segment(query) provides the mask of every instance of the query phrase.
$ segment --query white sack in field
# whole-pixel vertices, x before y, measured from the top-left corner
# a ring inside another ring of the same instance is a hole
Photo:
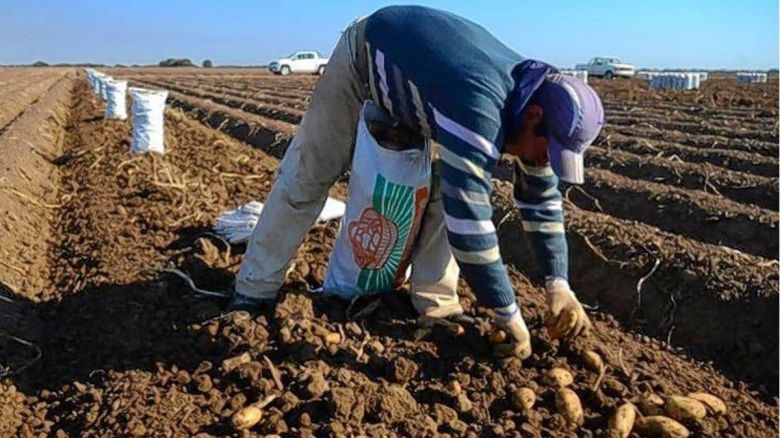
[[[129,88],[132,104],[131,110],[133,119],[133,136],[130,150],[135,153],[156,152],[161,154],[165,153],[164,142],[164,112],[168,91],[164,90],[157,91],[138,88]]]
[[[225,238],[231,243],[242,243],[247,241],[251,235],[263,209],[264,205],[262,202],[252,201],[236,209],[227,211],[223,213],[218,217],[214,226],[214,231],[219,235]],[[318,221],[323,222],[334,219],[337,219],[344,215],[347,206],[341,201],[328,197],[323,209],[318,218]]]
[[[108,97],[108,92],[107,88],[109,80],[110,81],[114,79],[108,75],[101,77],[100,84],[101,85],[100,90],[100,96],[102,100],[106,101]]]
[[[126,99],[127,81],[113,80],[107,82],[107,91],[106,118],[111,119],[118,119],[123,120],[127,118],[126,103]]]

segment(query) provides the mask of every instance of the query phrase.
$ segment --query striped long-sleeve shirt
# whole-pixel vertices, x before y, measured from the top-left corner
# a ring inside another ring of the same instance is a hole
[[[515,298],[499,249],[490,200],[492,172],[504,147],[510,116],[526,105],[530,97],[553,68],[544,63],[525,59],[499,41],[483,28],[474,23],[449,13],[418,6],[395,6],[379,10],[367,18],[365,35],[370,88],[373,99],[396,118],[441,144],[441,188],[449,243],[465,277],[483,304],[495,307],[504,307],[514,303]],[[560,193],[557,188],[557,179],[549,166],[537,167],[519,164],[516,174],[515,197],[520,208],[524,230],[531,235],[532,245],[546,275],[566,278],[568,266]]]

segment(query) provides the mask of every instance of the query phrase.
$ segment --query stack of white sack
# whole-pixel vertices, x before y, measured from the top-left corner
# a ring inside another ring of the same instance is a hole
[[[736,72],[736,78],[738,83],[767,83],[767,73],[744,72]]]
[[[218,217],[214,226],[214,231],[218,234],[234,244],[246,242],[251,235],[263,209],[264,205],[262,202],[252,201],[236,209],[227,211],[223,213]],[[318,218],[318,222],[324,222],[342,217],[346,210],[346,206],[344,202],[328,197],[323,209]]]
[[[692,90],[699,89],[701,81],[701,77],[699,73],[687,73],[663,72],[657,74],[651,79],[649,84],[651,88],[671,89]]]
[[[642,70],[636,73],[636,79],[643,79],[648,81],[652,81],[654,79],[658,76],[677,74],[673,72],[666,72],[648,71]],[[707,72],[702,71],[698,72],[691,72],[683,73],[681,74],[694,75],[698,75],[699,79],[698,80],[699,83],[706,81],[709,76]],[[690,80],[696,82],[692,75]]]

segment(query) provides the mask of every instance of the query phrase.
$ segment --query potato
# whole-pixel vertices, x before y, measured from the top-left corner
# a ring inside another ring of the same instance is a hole
[[[650,393],[644,395],[640,397],[639,402],[639,408],[641,412],[645,415],[649,416],[658,415],[663,415],[663,408],[664,400],[656,394]]]
[[[688,397],[680,396],[670,396],[665,400],[664,409],[668,416],[679,421],[698,419],[705,418],[707,411],[705,405],[701,402]]]
[[[535,404],[536,398],[535,392],[531,389],[526,387],[522,387],[513,393],[511,401],[514,407],[522,412],[525,412],[531,410]]]
[[[575,327],[577,323],[577,315],[575,311],[570,309],[564,309],[559,315],[557,320],[552,327],[548,328],[551,339],[557,339],[562,337]]]
[[[325,343],[328,344],[339,344],[341,341],[341,336],[339,333],[335,332],[331,332],[326,334],[323,338]]]
[[[504,330],[497,329],[490,333],[489,338],[490,343],[496,345],[494,344],[498,344],[506,342],[507,336],[506,332],[502,331]]]
[[[704,404],[707,409],[714,414],[718,415],[722,415],[727,412],[727,408],[725,403],[719,398],[713,395],[707,393],[701,392],[696,392],[694,393],[689,393],[687,396],[692,399],[696,400]]]
[[[552,368],[546,373],[545,380],[551,384],[561,388],[571,385],[573,383],[574,379],[573,375],[567,370],[562,368]]]
[[[662,416],[646,416],[638,419],[636,423],[636,430],[640,436],[666,438],[687,438],[690,434],[687,428],[678,422],[668,417]]]
[[[627,438],[630,434],[633,428],[636,417],[636,407],[630,403],[625,403],[617,408],[615,412],[608,422],[609,438]]]
[[[555,402],[558,412],[572,425],[579,427],[584,423],[584,414],[580,399],[574,391],[568,388],[562,388],[556,393]]]
[[[604,365],[602,358],[595,352],[591,350],[588,350],[582,353],[582,359],[586,367],[594,371],[599,372],[603,369]]]
[[[248,406],[241,409],[234,414],[231,419],[231,423],[235,429],[247,429],[258,423],[262,417],[262,410],[255,406]]]

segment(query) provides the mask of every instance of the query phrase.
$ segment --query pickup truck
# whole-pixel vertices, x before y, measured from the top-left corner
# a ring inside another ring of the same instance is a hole
[[[275,74],[288,75],[292,73],[312,73],[320,75],[324,73],[328,60],[315,51],[299,51],[291,54],[286,57],[271,62],[268,67],[271,72]]]
[[[611,57],[594,57],[586,64],[578,64],[575,66],[575,70],[583,70],[587,71],[589,76],[601,77],[605,79],[611,79],[615,77],[625,77],[630,78],[634,76],[636,72],[636,68],[632,64],[622,63],[619,58]]]

